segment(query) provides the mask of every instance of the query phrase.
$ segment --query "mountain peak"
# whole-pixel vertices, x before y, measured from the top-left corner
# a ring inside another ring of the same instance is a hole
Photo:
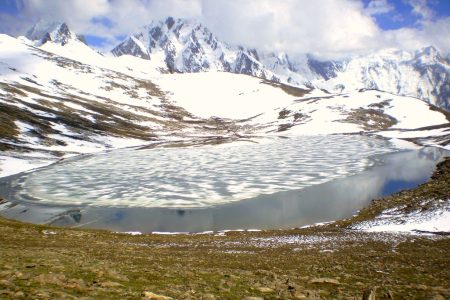
[[[183,19],[168,17],[160,20],[155,20],[130,36],[111,51],[114,56],[130,55],[150,60],[153,68],[165,72],[179,72],[184,73],[214,71],[219,71],[244,74],[298,86],[313,86],[330,90],[349,90],[363,88],[379,89],[402,95],[414,95],[429,102],[448,109],[448,82],[449,70],[447,62],[442,60],[437,49],[429,46],[414,53],[395,48],[386,48],[367,54],[360,54],[338,60],[322,60],[309,54],[295,55],[279,52],[269,52],[248,48],[243,45],[233,45],[221,40],[206,26],[196,19]],[[420,78],[422,84],[418,87],[414,78]],[[406,71],[412,77],[404,76]],[[433,76],[422,76],[425,74],[433,74]]]
[[[422,51],[428,55],[435,55],[439,53],[439,52],[435,47],[430,45],[430,46],[423,48]]]
[[[79,42],[86,43],[83,36],[79,36],[71,31],[66,23],[61,21],[53,21],[41,20],[27,31],[26,36],[29,40],[35,41],[38,46],[42,45],[49,41],[60,44],[63,46],[72,40],[81,41]]]
[[[171,72],[188,72],[221,71],[246,74],[280,81],[272,72],[264,68],[259,60],[258,53],[254,50],[238,46],[234,46],[220,40],[205,26],[197,20],[168,17],[166,19],[154,21],[143,27],[137,32],[133,34],[111,51],[114,56],[131,55],[150,60],[160,69]]]
[[[450,61],[443,56],[441,55],[440,51],[433,46],[428,46],[416,51],[415,50],[414,56],[415,54],[415,60],[416,64],[426,66],[426,65],[430,66],[438,64],[443,64],[447,66],[447,74],[448,72],[448,66],[450,62]]]
[[[51,32],[65,23],[60,21],[40,20],[30,28],[26,33],[26,37],[31,40],[39,40],[43,38],[46,34]]]
[[[165,23],[170,31],[171,27],[172,28],[175,23],[175,22],[174,18],[169,16],[165,21]]]
[[[435,60],[440,58],[440,54],[438,50],[433,46],[428,46],[416,51],[415,54],[417,58],[421,58],[419,57]]]
[[[195,20],[168,17],[165,19],[151,22],[129,37],[111,51],[114,56],[131,55],[146,59],[155,61],[160,60],[159,65],[164,69],[169,71],[186,72],[196,72],[210,70],[230,71],[229,61],[225,61],[224,50],[230,48],[224,43],[220,43],[216,37],[204,26]]]

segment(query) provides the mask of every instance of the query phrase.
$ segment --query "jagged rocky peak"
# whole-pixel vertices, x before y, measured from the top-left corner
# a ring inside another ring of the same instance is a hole
[[[130,36],[111,51],[116,56],[128,54],[147,59],[151,59],[151,53],[155,53],[159,50],[163,50],[168,54],[182,50],[180,46],[189,50],[194,54],[205,52],[204,48],[208,48],[213,51],[217,49],[218,41],[210,31],[198,22],[185,19],[177,19],[169,17],[164,20],[158,21],[153,21],[149,24],[143,27],[137,32]]]
[[[430,45],[430,46],[422,48],[422,49],[416,52],[417,54],[422,55],[426,55],[430,57],[434,57],[435,58],[440,56],[440,54],[438,50],[433,46]]]
[[[129,37],[111,51],[114,56],[130,55],[154,61],[160,59],[161,68],[174,72],[198,72],[214,70],[248,74],[265,78],[272,78],[274,73],[267,71],[259,61],[258,52],[254,49],[247,49],[237,46],[232,46],[220,40],[205,26],[198,21],[185,19],[175,19],[172,16],[160,21],[155,21],[143,27],[137,32]]]
[[[423,48],[415,52],[415,59],[417,63],[424,64],[429,64],[427,65],[438,63],[443,63],[449,65],[450,65],[450,60],[442,56],[441,55],[441,54],[436,48],[432,46],[428,46],[428,47]]]
[[[173,72],[186,72],[223,71],[250,75],[277,81],[282,80],[270,69],[265,66],[257,49],[246,48],[239,45],[231,45],[218,39],[208,28],[198,21],[169,17],[163,20],[151,22],[129,37],[111,51],[114,56],[130,55],[154,61],[161,60],[160,64],[161,68]]]
[[[65,22],[57,21],[50,21],[42,20],[37,23],[31,28],[27,31],[26,36],[29,40],[35,41],[37,45],[42,45],[49,41],[60,44],[63,46],[72,40],[81,42],[86,44],[84,36],[76,34],[70,30],[68,26]]]
[[[319,84],[332,91],[334,86],[339,87],[345,87],[348,91],[362,87],[367,88],[373,88],[399,95],[413,96],[450,111],[449,94],[450,96],[450,66],[435,47],[427,47],[414,52],[410,52],[396,49],[383,49],[373,53],[350,58],[343,68],[336,73],[336,75]]]
[[[347,62],[346,60],[321,60],[317,59],[311,55],[307,55],[307,64],[310,70],[321,77],[325,80],[328,80],[337,76],[339,72],[343,71]]]

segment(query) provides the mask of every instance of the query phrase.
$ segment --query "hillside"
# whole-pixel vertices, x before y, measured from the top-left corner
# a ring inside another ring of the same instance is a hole
[[[273,1],[248,1],[259,6],[248,6],[238,1],[180,1],[126,1],[103,1],[87,4],[76,1],[9,1],[0,7],[0,19],[12,21],[0,27],[9,33],[42,15],[54,14],[70,22],[39,21],[22,36],[0,35],[0,299],[237,299],[252,300],[275,299],[450,299],[449,245],[450,221],[450,58],[444,37],[449,17],[432,9],[427,16],[417,7],[431,8],[431,1],[408,1],[413,27],[403,24],[394,31],[378,24],[380,18],[400,16],[396,1],[344,1],[325,7],[307,0],[280,3]],[[228,33],[235,27],[258,40],[259,49],[244,47],[249,38],[235,39],[239,45],[226,42],[227,36],[205,18],[154,20],[132,33],[139,24],[173,11],[172,6],[184,16],[181,6],[201,3],[202,9],[220,8],[226,3],[236,7],[231,17],[223,9],[216,10]],[[244,31],[236,11],[245,16],[251,11],[260,21],[257,30]],[[283,25],[270,40],[267,46],[259,32]],[[260,4],[269,8],[267,17],[260,14]],[[86,38],[71,29],[67,23],[86,34]],[[287,31],[287,45],[278,44]],[[296,2],[289,19],[286,9]],[[440,37],[422,37],[431,31]],[[354,28],[359,38],[352,40]]]
[[[408,139],[423,138],[422,143],[434,142],[444,146],[448,144],[448,121],[444,112],[415,98],[398,96],[377,90],[354,90],[350,92],[332,93],[319,89],[299,88],[246,75],[223,72],[207,72],[184,74],[163,74],[151,69],[153,62],[129,56],[117,57],[103,56],[87,46],[63,26],[64,31],[58,26],[57,32],[67,34],[66,38],[53,34],[47,36],[54,37],[44,43],[31,41],[25,38],[16,39],[5,35],[0,35],[0,101],[2,116],[1,140],[3,175],[28,169],[33,166],[45,165],[62,157],[117,148],[180,140],[197,143],[222,142],[272,135],[353,133],[366,132],[393,137],[406,135]]]

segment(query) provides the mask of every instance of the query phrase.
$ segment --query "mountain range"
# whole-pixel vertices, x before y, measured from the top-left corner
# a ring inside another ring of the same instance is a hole
[[[268,138],[293,135],[342,134],[364,134],[409,140],[421,145],[432,144],[447,148],[450,142],[448,103],[449,63],[436,49],[430,47],[411,53],[392,49],[339,61],[319,61],[307,55],[295,61],[285,54],[264,53],[254,49],[230,45],[221,41],[209,30],[198,22],[169,18],[161,22],[154,22],[128,38],[109,53],[100,53],[89,47],[82,36],[76,34],[64,23],[39,23],[29,30],[26,36],[16,38],[0,33],[0,177],[53,162],[61,157],[132,146],[161,147],[168,145],[190,146],[231,142],[253,142]]]
[[[205,26],[197,21],[169,17],[161,21],[154,21],[140,29],[111,50],[111,54],[115,56],[129,55],[151,61],[154,69],[163,72],[193,73],[197,72],[220,71],[249,75],[294,86],[325,89],[331,92],[343,92],[362,88],[383,90],[394,94],[415,97],[450,111],[450,60],[444,56],[435,48],[431,46],[412,52],[395,49],[386,49],[365,55],[361,55],[339,60],[320,60],[308,54],[297,55],[294,59],[285,53],[266,52],[237,45],[231,45],[221,40]],[[39,22],[27,32],[26,37],[40,45],[50,41],[65,45],[68,40],[77,40],[85,43],[84,37],[73,33],[64,22]]]
[[[190,20],[169,18],[163,21],[154,21],[130,36],[111,51],[114,56],[131,55],[150,60],[162,71],[186,73],[212,71],[222,71],[255,76],[277,82],[281,82],[296,86],[316,87],[339,92],[360,88],[377,89],[400,95],[416,97],[445,109],[449,110],[450,86],[450,60],[439,53],[437,49],[431,46],[411,52],[394,49],[387,49],[367,55],[356,56],[340,60],[319,60],[308,54],[292,58],[284,53],[268,53],[255,49],[249,49],[239,45],[231,45],[219,39],[206,27],[199,22]]]

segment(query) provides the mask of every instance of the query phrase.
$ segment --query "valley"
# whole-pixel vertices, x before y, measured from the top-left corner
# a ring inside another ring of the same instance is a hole
[[[319,61],[311,55],[292,58],[282,53],[271,53],[223,42],[200,22],[169,18],[146,25],[107,53],[101,53],[87,46],[84,38],[73,32],[65,23],[37,23],[26,36],[14,37],[0,33],[0,261],[0,298],[13,299],[170,299],[375,299],[439,299],[449,298],[448,271],[450,118],[449,107],[450,62],[432,46],[409,52],[391,48],[342,60]]]
[[[102,151],[115,148],[171,142],[202,143],[216,142],[220,143],[255,137],[314,134],[361,133],[393,137],[399,136],[428,145],[430,140],[444,147],[448,142],[448,113],[415,98],[398,96],[375,90],[358,89],[352,92],[335,94],[319,89],[301,88],[279,83],[273,83],[246,75],[217,72],[186,74],[158,74],[151,71],[151,62],[127,56],[118,58],[102,56],[77,40],[71,41],[63,46],[51,42],[35,48],[32,43],[3,35],[1,52],[2,88],[0,101],[3,127],[1,139],[3,170],[7,162],[15,162],[23,172],[29,166],[41,166],[72,155]],[[2,170],[3,176],[12,173]]]

